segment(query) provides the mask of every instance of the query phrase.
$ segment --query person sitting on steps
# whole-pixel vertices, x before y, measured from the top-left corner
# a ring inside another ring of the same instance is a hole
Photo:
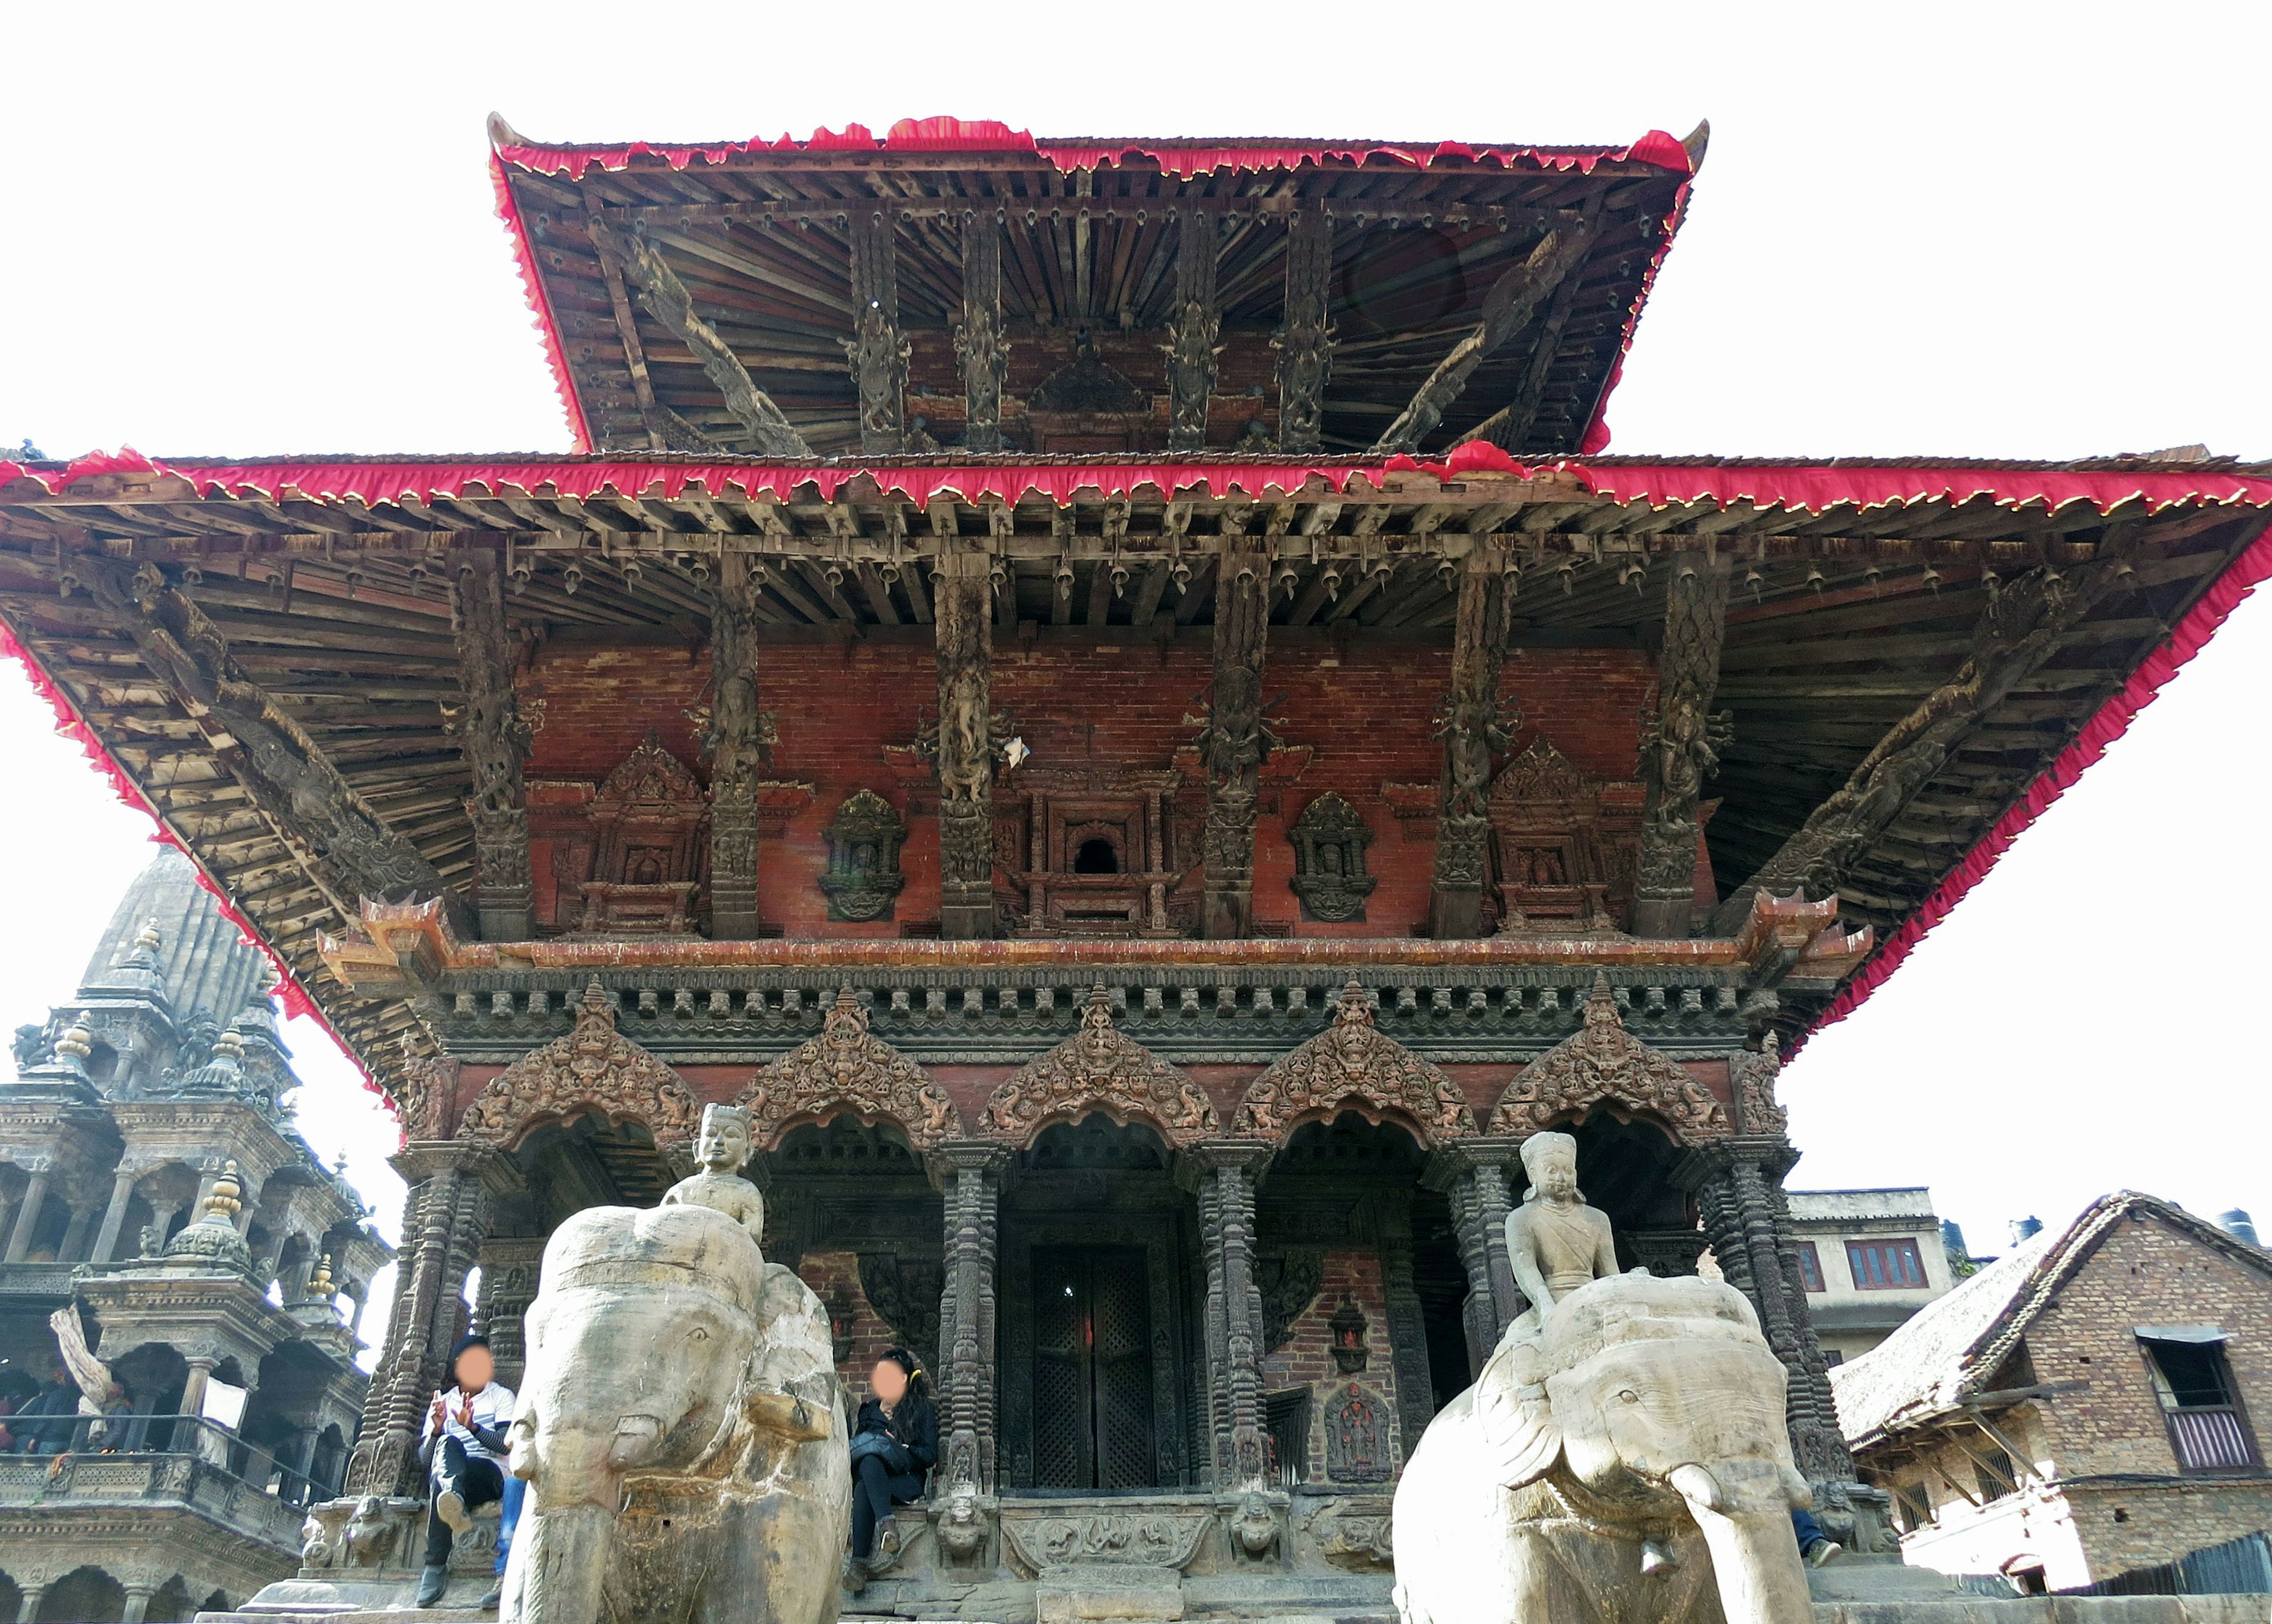
[[[509,1448],[504,1434],[514,1414],[515,1395],[494,1380],[494,1362],[487,1338],[475,1335],[460,1340],[452,1355],[452,1388],[433,1397],[422,1435],[419,1457],[429,1472],[430,1499],[424,1565],[415,1602],[422,1608],[437,1605],[445,1592],[454,1535],[471,1530],[473,1508],[501,1501]]]
[[[854,1475],[851,1547],[846,1568],[846,1585],[856,1593],[865,1586],[878,1523],[889,1518],[892,1505],[914,1502],[923,1494],[926,1475],[938,1458],[937,1414],[927,1396],[925,1376],[913,1353],[894,1346],[879,1358],[871,1374],[871,1396],[860,1407],[850,1444]]]

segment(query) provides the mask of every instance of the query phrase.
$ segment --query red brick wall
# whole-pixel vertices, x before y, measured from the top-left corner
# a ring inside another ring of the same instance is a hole
[[[870,1396],[869,1376],[878,1358],[896,1341],[891,1330],[869,1304],[860,1282],[856,1255],[850,1252],[807,1252],[796,1273],[816,1294],[833,1320],[840,1311],[840,1296],[849,1300],[852,1309],[852,1341],[848,1357],[839,1365],[838,1373],[856,1402]]]
[[[1323,1261],[1322,1286],[1315,1300],[1295,1322],[1286,1346],[1264,1360],[1264,1388],[1273,1392],[1306,1385],[1312,1391],[1308,1480],[1322,1482],[1327,1478],[1327,1433],[1341,1396],[1353,1381],[1375,1398],[1390,1442],[1393,1461],[1400,1471],[1408,1445],[1397,1430],[1397,1391],[1379,1254],[1369,1248],[1328,1251]],[[1332,1357],[1330,1321],[1346,1298],[1354,1301],[1367,1321],[1365,1341],[1370,1354],[1365,1370],[1353,1376],[1341,1373]]]
[[[1315,751],[1309,767],[1258,827],[1256,918],[1311,936],[1403,933],[1425,915],[1432,842],[1407,840],[1379,794],[1382,782],[1432,782],[1441,759],[1430,719],[1448,680],[1449,637],[1361,640],[1340,653],[1320,631],[1274,631],[1266,682],[1282,737]],[[853,790],[871,788],[907,814],[907,798],[882,750],[909,744],[935,695],[935,663],[928,628],[876,629],[846,652],[835,643],[759,640],[760,705],[776,715],[780,741],[766,775],[815,785],[814,798],[761,853],[761,913],[796,937],[894,936],[898,924],[830,924],[815,880],[826,860],[822,831]],[[1182,722],[1211,677],[1208,632],[1187,628],[1163,652],[1134,630],[1042,629],[1031,647],[999,634],[994,656],[993,705],[1014,722],[1038,766],[1164,768],[1195,731]],[[688,709],[699,702],[709,670],[706,650],[678,645],[604,648],[564,640],[542,647],[521,683],[522,697],[545,701],[527,771],[532,777],[598,780],[654,728],[666,748],[700,772]],[[1585,773],[1625,779],[1634,773],[1637,720],[1654,680],[1648,658],[1635,649],[1515,649],[1507,659],[1504,688],[1524,713],[1518,746],[1542,731]],[[1332,790],[1356,805],[1375,833],[1368,860],[1379,880],[1364,924],[1299,924],[1286,827],[1316,796]],[[927,815],[910,817],[899,921],[937,917],[936,823]],[[1196,829],[1185,819],[1182,859],[1195,863]],[[537,853],[541,885],[549,859]]]

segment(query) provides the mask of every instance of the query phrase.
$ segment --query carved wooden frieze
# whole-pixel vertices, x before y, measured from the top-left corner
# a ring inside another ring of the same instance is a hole
[[[1378,882],[1367,871],[1365,851],[1373,835],[1355,807],[1336,793],[1329,791],[1312,801],[1287,832],[1295,854],[1295,873],[1289,883],[1309,917],[1324,922],[1364,922],[1367,900]]]
[[[1586,1003],[1581,1030],[1523,1069],[1509,1086],[1491,1119],[1491,1134],[1523,1138],[1566,1120],[1582,1120],[1597,1104],[1655,1116],[1669,1125],[1678,1141],[1685,1145],[1727,1135],[1730,1129],[1726,1110],[1685,1069],[1626,1031],[1606,977],[1598,976]]]
[[[572,1033],[523,1057],[488,1083],[462,1114],[455,1137],[512,1149],[534,1126],[591,1111],[614,1121],[635,1121],[647,1127],[665,1152],[691,1144],[700,1108],[686,1084],[672,1069],[617,1030],[613,1005],[595,979],[584,994]]]
[[[818,883],[829,900],[828,918],[843,922],[863,922],[892,918],[896,897],[906,883],[900,866],[900,854],[906,831],[904,823],[887,801],[864,787],[847,798],[823,834],[828,848],[827,866]]]
[[[751,1111],[752,1147],[775,1149],[786,1127],[835,1110],[848,1111],[868,1123],[890,1120],[900,1125],[919,1150],[961,1135],[961,1116],[951,1099],[920,1067],[870,1032],[868,1018],[849,988],[841,990],[819,1034],[761,1070],[735,1102]]]
[[[1123,1034],[1114,1026],[1109,993],[1100,985],[1093,991],[1082,1016],[1081,1029],[1005,1080],[991,1096],[982,1117],[982,1133],[1027,1144],[1047,1125],[1077,1119],[1090,1110],[1101,1111],[1120,1122],[1144,1121],[1158,1126],[1170,1143],[1179,1145],[1218,1134],[1217,1115],[1203,1091],[1185,1074]]]
[[[1448,1075],[1379,1030],[1363,986],[1352,981],[1342,992],[1329,1027],[1267,1068],[1250,1087],[1235,1122],[1238,1135],[1277,1140],[1301,1120],[1330,1116],[1344,1105],[1356,1105],[1369,1116],[1394,1115],[1414,1123],[1428,1143],[1476,1134],[1476,1118],[1458,1086]]]

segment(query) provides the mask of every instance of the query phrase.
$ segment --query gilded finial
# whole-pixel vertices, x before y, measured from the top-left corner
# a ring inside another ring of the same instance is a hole
[[[70,1026],[55,1045],[55,1054],[71,1064],[83,1066],[92,1052],[93,1033],[83,1014],[75,1017]]]
[[[226,1161],[223,1171],[217,1179],[204,1201],[203,1222],[232,1222],[242,1208],[238,1164],[233,1159]]]
[[[307,1296],[311,1298],[329,1297],[337,1294],[332,1273],[332,1257],[327,1254],[321,1256],[307,1283]]]
[[[134,939],[133,947],[139,951],[154,954],[162,944],[162,933],[157,920],[153,917],[146,920]]]

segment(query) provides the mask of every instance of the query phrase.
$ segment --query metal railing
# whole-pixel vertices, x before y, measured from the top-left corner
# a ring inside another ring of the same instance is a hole
[[[2236,1405],[2186,1406],[2170,1410],[2167,1414],[2173,1449],[2182,1470],[2201,1471],[2246,1470],[2256,1463],[2255,1452],[2246,1427]]]
[[[4,1421],[16,1441],[0,1462],[85,1460],[147,1461],[188,1457],[290,1508],[303,1508],[333,1497],[338,1486],[325,1476],[312,1476],[250,1443],[232,1430],[198,1415],[120,1413],[104,1416],[12,1417]],[[51,1481],[62,1478],[60,1467],[49,1466],[47,1475]]]

